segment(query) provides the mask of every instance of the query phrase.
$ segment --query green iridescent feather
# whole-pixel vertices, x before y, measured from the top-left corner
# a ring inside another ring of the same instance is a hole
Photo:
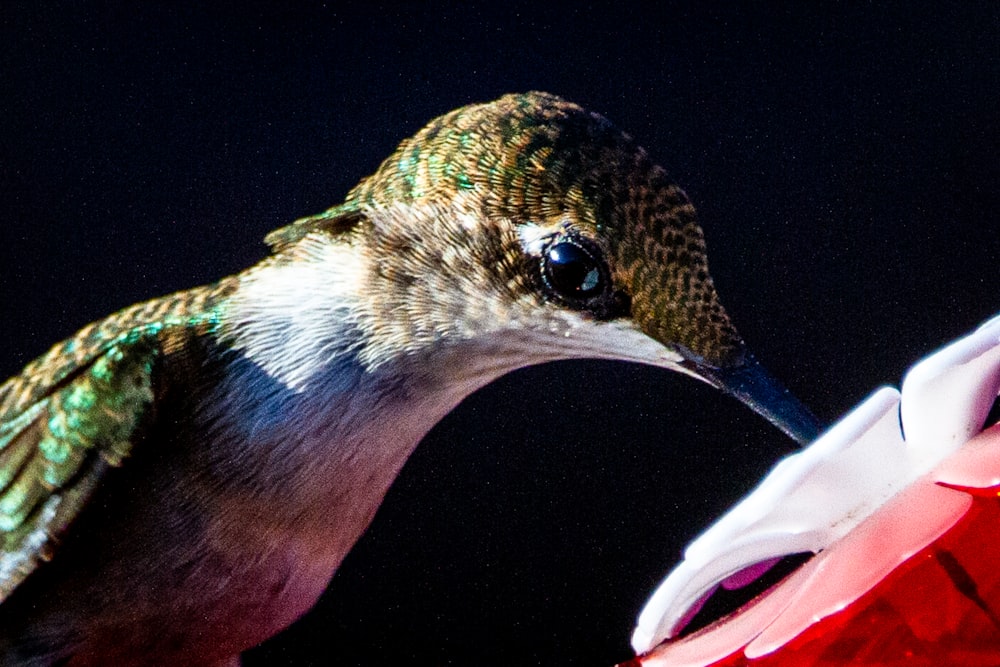
[[[194,290],[136,305],[87,327],[71,339],[57,345],[15,377],[0,386],[0,601],[7,597],[40,561],[48,558],[63,530],[83,507],[107,469],[119,466],[130,454],[139,426],[154,400],[154,367],[170,346],[173,335],[210,330],[215,322],[214,304],[228,289],[221,285]]]

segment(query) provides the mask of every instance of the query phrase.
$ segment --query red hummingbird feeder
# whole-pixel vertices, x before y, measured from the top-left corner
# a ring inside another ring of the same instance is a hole
[[[808,447],[778,464],[756,489],[688,546],[683,560],[662,583],[641,613],[632,643],[639,656],[628,665],[650,667],[830,667],[848,665],[883,667],[1000,666],[1000,485],[1000,424],[984,427],[1000,388],[1000,318],[994,318],[972,333],[924,359],[908,372],[899,391],[886,387],[875,392]],[[801,566],[736,611],[698,630],[686,632],[685,627],[717,590],[739,588],[754,582],[784,556],[812,554]]]

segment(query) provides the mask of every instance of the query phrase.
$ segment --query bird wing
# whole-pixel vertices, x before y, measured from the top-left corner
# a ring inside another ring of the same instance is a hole
[[[57,347],[0,387],[0,575],[0,602],[4,599],[44,560],[49,559],[60,535],[87,501],[106,469],[119,465],[129,455],[136,427],[153,403],[152,368],[160,349],[157,327],[148,326],[129,330],[82,354],[77,351],[81,335]]]
[[[233,291],[237,281],[231,277],[211,285],[140,303],[90,325],[28,365],[21,373],[0,386],[0,603],[43,561],[50,559],[60,537],[85,504],[107,470],[121,465],[131,452],[141,428],[153,418],[158,361],[172,360],[176,366],[192,366],[186,371],[197,374],[196,365],[183,363],[190,340],[214,330],[217,324],[217,305]]]
[[[352,228],[365,217],[358,205],[352,202],[348,202],[329,209],[321,213],[299,219],[290,224],[272,231],[265,237],[265,241],[274,252],[278,252],[292,246],[307,234],[316,231],[324,231],[335,235],[346,231]]]

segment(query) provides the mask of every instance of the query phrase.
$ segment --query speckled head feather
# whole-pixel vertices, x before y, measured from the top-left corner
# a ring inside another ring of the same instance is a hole
[[[477,199],[485,216],[549,227],[564,221],[585,232],[603,247],[616,288],[631,302],[630,316],[644,332],[667,345],[678,345],[710,365],[725,366],[740,362],[743,344],[720,303],[708,271],[704,239],[693,207],[685,195],[631,138],[602,117],[551,94],[534,92],[505,96],[491,103],[466,106],[436,119],[401,144],[373,175],[361,181],[349,194],[344,204],[271,233],[267,241],[279,249],[315,229],[344,224],[344,220],[365,209],[384,207],[392,203],[446,205],[455,198]]]

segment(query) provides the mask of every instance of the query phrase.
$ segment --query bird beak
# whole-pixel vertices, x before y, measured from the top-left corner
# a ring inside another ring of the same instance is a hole
[[[736,365],[729,367],[715,367],[697,359],[694,355],[688,355],[680,364],[684,371],[704,381],[739,400],[801,445],[805,446],[814,440],[822,430],[821,424],[805,405],[801,402],[750,355],[746,354]]]

